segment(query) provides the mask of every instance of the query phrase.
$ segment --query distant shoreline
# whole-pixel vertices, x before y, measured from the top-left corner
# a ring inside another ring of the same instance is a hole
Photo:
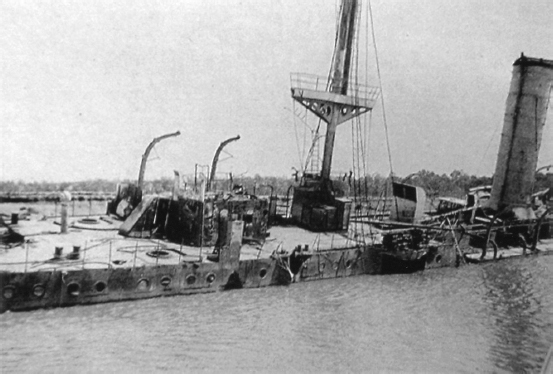
[[[56,202],[60,201],[60,195],[56,192],[8,192],[6,193],[0,193],[0,203],[11,203],[44,202]],[[72,199],[74,201],[106,201],[115,197],[115,193],[107,193],[84,191],[71,191]]]

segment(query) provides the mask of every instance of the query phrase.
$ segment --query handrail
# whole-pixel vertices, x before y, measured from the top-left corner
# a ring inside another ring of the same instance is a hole
[[[327,77],[306,73],[290,73],[291,89],[300,89],[320,91],[327,91],[328,81]],[[356,84],[349,82],[347,95],[370,100],[376,100],[380,93],[380,89],[377,87],[360,84]]]

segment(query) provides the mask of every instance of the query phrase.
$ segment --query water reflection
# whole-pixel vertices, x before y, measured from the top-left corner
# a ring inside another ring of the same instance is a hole
[[[539,278],[541,277],[540,266],[536,266],[536,260],[528,259],[520,260],[502,261],[482,267],[485,291],[484,298],[488,307],[489,318],[493,325],[493,333],[495,339],[489,351],[497,367],[512,372],[523,372],[539,370],[545,345],[536,338],[543,332],[543,314],[548,312],[544,309],[542,304],[543,292]],[[531,261],[535,264],[530,270],[526,261]]]

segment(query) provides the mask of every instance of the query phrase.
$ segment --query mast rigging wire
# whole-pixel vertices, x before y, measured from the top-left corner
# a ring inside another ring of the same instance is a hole
[[[303,154],[301,150],[300,152],[300,142],[298,136],[297,126],[296,115],[296,106],[295,101],[292,97],[292,103],[293,107],[292,111],[294,128],[295,131],[296,145],[297,150],[299,159],[300,166],[303,162]],[[304,143],[303,148],[305,148],[305,128],[304,131]]]
[[[382,107],[383,119],[385,131],[385,135],[388,154],[388,158],[390,169],[390,177],[392,184],[394,181],[394,176],[392,159],[391,152],[387,122],[385,106],[384,93],[379,62],[377,45],[375,36],[373,16],[372,9],[371,0],[368,0],[368,10],[370,18],[371,24],[372,38],[374,46],[377,71],[379,81],[381,102]],[[394,200],[396,208],[396,211],[399,211],[397,199],[394,195]]]
[[[386,114],[384,97],[384,93],[379,62],[377,45],[375,36],[373,16],[371,2],[370,0],[368,2],[368,10],[370,18],[371,24],[372,38],[375,52],[375,56],[377,72],[379,81],[381,102],[382,105],[383,119],[385,129],[386,145],[387,145],[388,157],[392,179],[393,182],[393,167],[388,130]]]

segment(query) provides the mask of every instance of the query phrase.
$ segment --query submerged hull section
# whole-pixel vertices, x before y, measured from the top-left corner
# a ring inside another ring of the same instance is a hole
[[[3,293],[0,305],[0,312],[32,309],[60,307],[152,298],[166,296],[184,295],[214,292],[225,288],[235,271],[243,282],[239,287],[252,288],[268,286],[274,284],[286,284],[286,277],[278,278],[282,275],[275,271],[277,262],[269,259],[263,260],[242,261],[238,269],[231,271],[213,263],[166,265],[150,267],[110,269],[91,269],[64,271],[44,271],[28,273],[0,273],[0,284]]]
[[[2,292],[0,303],[0,313],[10,310],[15,311],[50,308],[144,299],[159,297],[207,293],[240,288],[255,288],[271,286],[285,286],[291,283],[329,279],[372,274],[401,273],[408,273],[424,269],[426,262],[425,257],[414,261],[398,259],[391,255],[369,247],[360,247],[341,250],[333,250],[288,257],[240,261],[237,269],[226,269],[215,263],[200,263],[131,268],[107,269],[89,269],[62,271],[56,270],[21,273],[0,272],[0,288]],[[294,265],[298,266],[297,273],[293,274],[290,268]]]
[[[490,250],[481,257],[482,247],[486,241],[487,230],[484,226],[478,231],[397,223],[395,228],[385,228],[371,223],[352,221],[347,230],[336,232],[315,232],[293,225],[271,227],[263,240],[258,240],[243,220],[229,221],[219,220],[219,235],[221,246],[196,246],[176,243],[156,234],[159,230],[138,230],[141,235],[119,236],[122,223],[109,216],[79,218],[69,217],[66,233],[60,233],[60,219],[37,216],[13,220],[11,224],[4,223],[3,250],[0,254],[0,312],[81,305],[213,292],[241,288],[254,288],[272,286],[285,286],[295,283],[363,275],[410,273],[426,269],[456,266],[463,262],[474,262],[480,256],[482,261],[525,255],[523,251],[515,248],[495,254]],[[541,225],[537,247],[543,253],[553,253],[553,244],[550,239],[551,221],[545,220]],[[497,234],[489,237],[489,243],[500,243],[501,236]]]
[[[5,249],[0,266],[0,312],[81,305],[213,292],[241,288],[254,288],[270,286],[285,286],[292,283],[371,274],[400,273],[416,271],[435,266],[422,249],[414,251],[398,251],[377,243],[370,244],[349,238],[345,233],[330,232],[316,233],[294,226],[273,227],[269,238],[263,243],[242,241],[243,221],[229,222],[229,244],[214,254],[213,247],[193,247],[176,244],[162,239],[123,237],[116,234],[118,227],[115,221],[102,217],[71,221],[66,235],[51,231],[57,226],[54,220],[25,221],[11,226],[25,233],[28,242]],[[455,256],[446,256],[451,247],[438,249],[441,258],[450,258],[449,264],[443,260],[440,266],[455,266]],[[73,251],[64,256],[63,249],[73,247]]]
[[[285,286],[295,283],[364,275],[410,273],[430,268],[458,266],[460,260],[453,245],[443,246],[426,252],[414,251],[400,255],[385,250],[382,246],[351,244],[340,248],[308,250],[297,248],[291,254],[274,252],[270,256],[259,258],[246,254],[249,259],[241,260],[233,267],[228,264],[208,261],[178,260],[176,264],[167,264],[177,258],[167,259],[157,265],[154,261],[135,266],[129,261],[121,264],[121,260],[114,260],[115,265],[99,267],[97,261],[76,260],[57,266],[51,262],[48,268],[31,271],[0,271],[0,312],[62,307],[154,298],[159,297],[208,293],[239,288],[257,288],[271,286]],[[499,251],[496,256],[490,251],[485,258],[480,258],[480,251],[465,256],[466,262],[484,262],[524,256],[527,252],[518,247]],[[541,254],[553,254],[553,241],[547,238],[539,246]],[[130,243],[137,248],[144,247],[144,243]],[[22,252],[24,248],[11,248]],[[129,248],[128,244],[120,248]]]

